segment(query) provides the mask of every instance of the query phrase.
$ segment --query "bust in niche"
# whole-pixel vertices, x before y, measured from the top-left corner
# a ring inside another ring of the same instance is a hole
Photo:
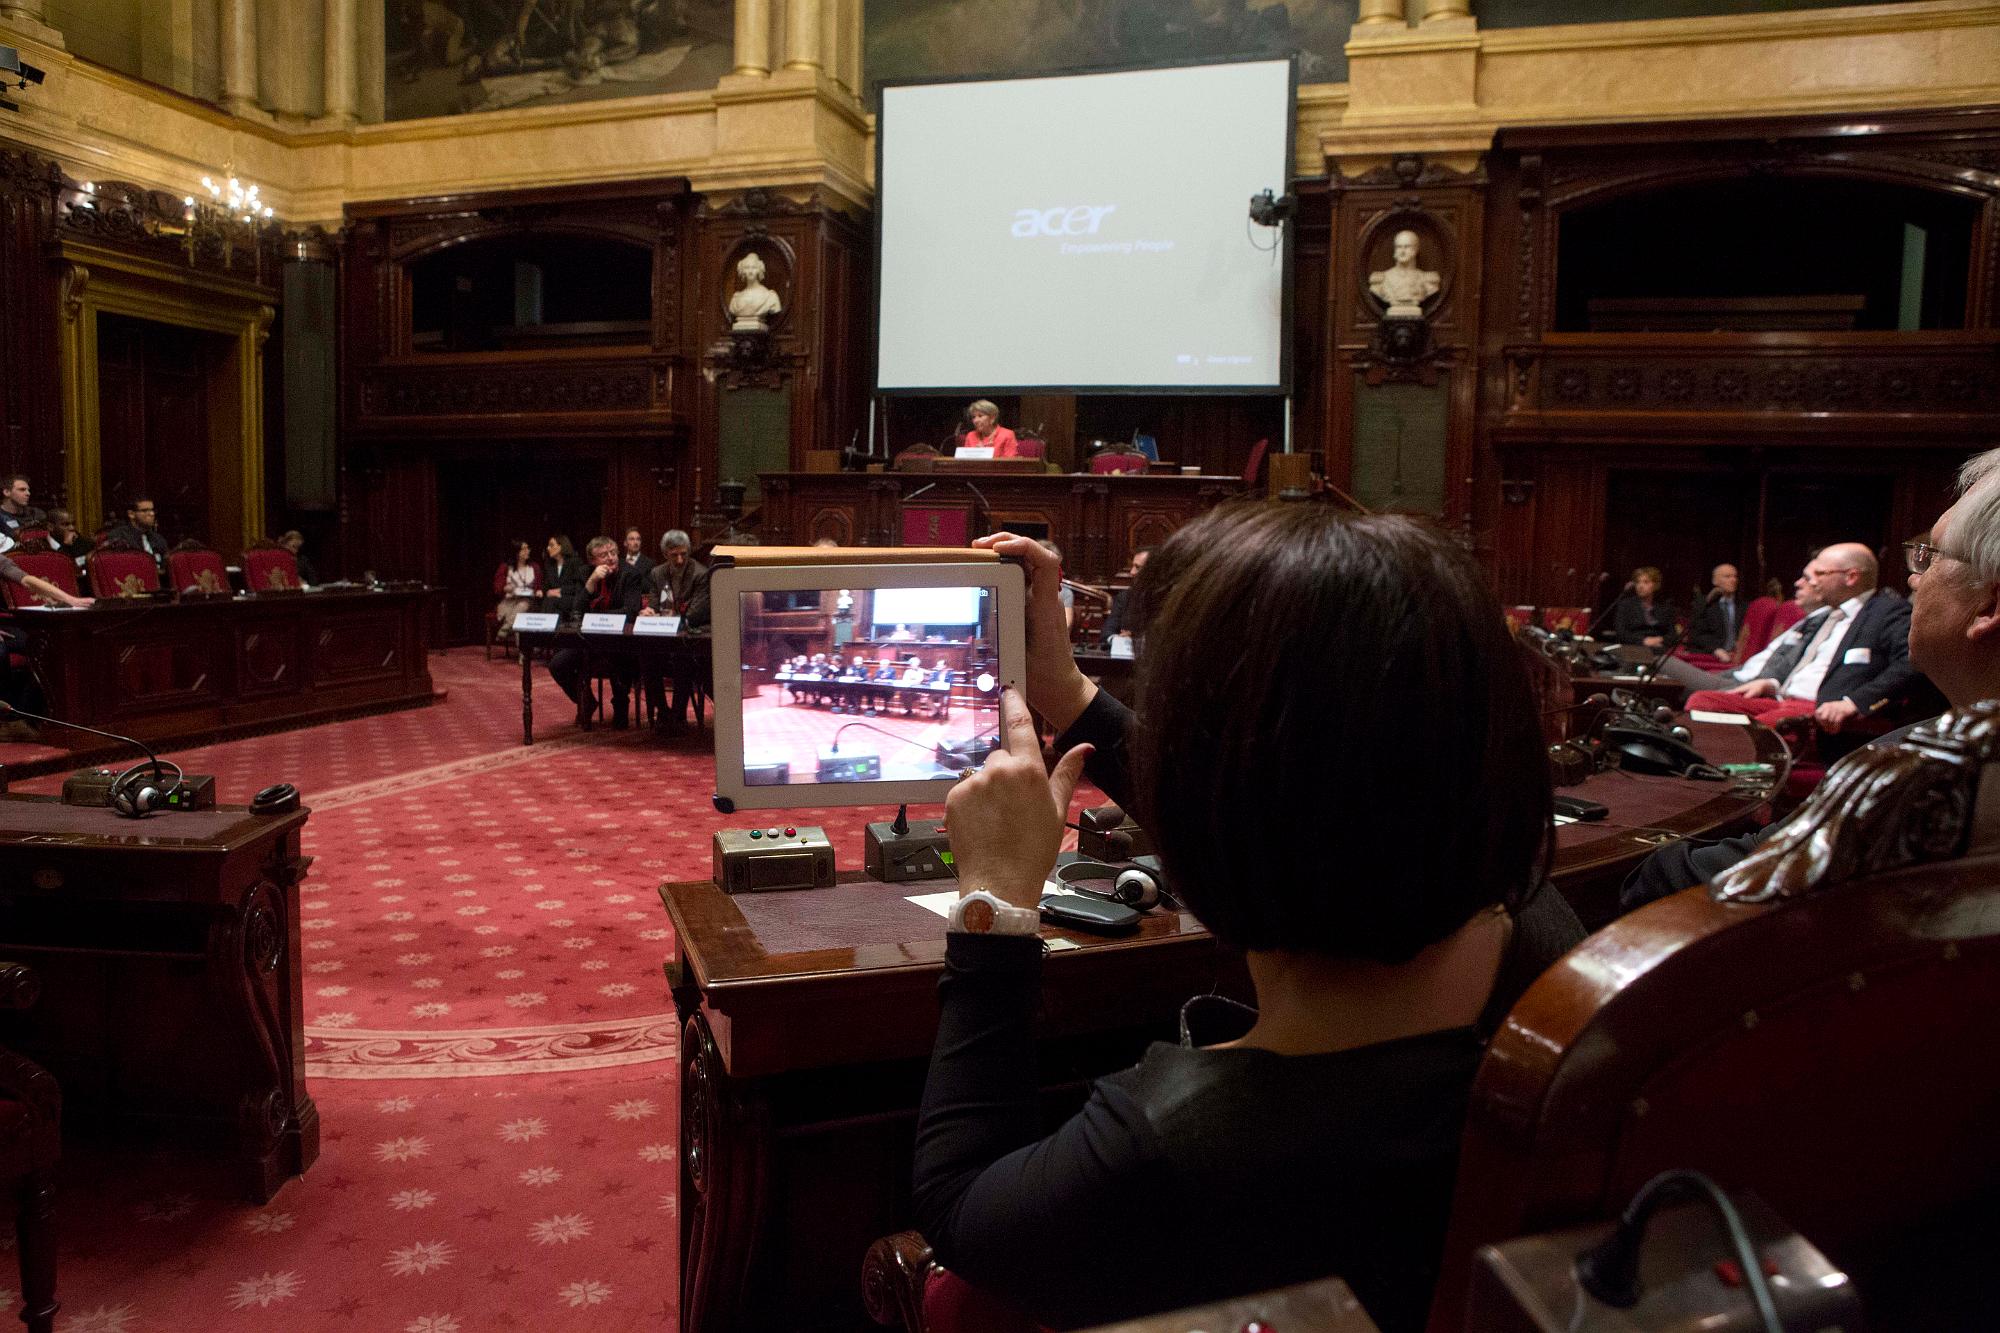
[[[754,251],[743,256],[735,266],[741,286],[728,303],[728,312],[732,318],[732,332],[768,332],[769,319],[782,311],[782,304],[777,294],[763,284],[767,271],[764,261]]]
[[[1422,303],[1437,294],[1441,285],[1440,273],[1419,268],[1416,263],[1420,242],[1416,231],[1402,230],[1393,239],[1393,266],[1370,274],[1370,292],[1387,306],[1386,316],[1391,319],[1417,319],[1423,317]]]

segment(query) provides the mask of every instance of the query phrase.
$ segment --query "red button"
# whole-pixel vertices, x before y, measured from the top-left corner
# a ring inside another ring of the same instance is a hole
[[[796,836],[797,832],[796,828],[788,825],[784,830],[785,837],[791,837]]]

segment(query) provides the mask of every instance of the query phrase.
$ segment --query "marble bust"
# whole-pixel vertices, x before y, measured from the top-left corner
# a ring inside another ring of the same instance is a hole
[[[758,254],[751,252],[743,256],[736,267],[741,286],[728,303],[728,312],[732,318],[732,332],[761,332],[768,330],[768,318],[781,312],[782,304],[777,294],[765,286],[766,266]]]
[[[1416,267],[1420,239],[1414,231],[1402,230],[1393,237],[1393,267],[1371,273],[1369,286],[1371,293],[1386,304],[1388,319],[1423,317],[1422,303],[1440,291],[1441,280],[1439,273]]]

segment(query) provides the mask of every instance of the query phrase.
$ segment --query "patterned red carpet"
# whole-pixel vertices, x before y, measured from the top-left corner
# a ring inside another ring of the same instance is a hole
[[[309,1088],[321,1111],[324,1149],[317,1165],[260,1209],[232,1197],[203,1160],[73,1140],[60,1204],[59,1327],[70,1333],[355,1329],[432,1333],[672,1328],[678,1290],[676,1026],[660,968],[673,944],[658,885],[708,875],[714,763],[705,736],[667,743],[642,732],[574,732],[561,694],[537,671],[538,744],[519,744],[519,667],[462,650],[433,658],[433,675],[450,697],[438,706],[173,754],[189,771],[215,774],[221,800],[238,803],[269,782],[296,781],[312,811],[304,848],[317,858],[302,891]],[[845,868],[859,867],[862,823],[881,811],[804,808],[775,817],[827,826]],[[17,1308],[11,1235],[0,1265],[7,1320]],[[52,792],[59,776],[21,785]]]

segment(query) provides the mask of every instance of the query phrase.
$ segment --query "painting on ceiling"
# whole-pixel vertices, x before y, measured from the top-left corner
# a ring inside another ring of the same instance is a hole
[[[385,113],[392,120],[711,88],[730,67],[733,20],[732,0],[388,0],[385,28]]]
[[[1340,82],[1348,76],[1343,49],[1357,16],[1357,0],[1021,0],[1006,4],[965,0],[866,0],[866,67],[870,83],[923,77],[1031,74],[1082,68],[1145,65],[1254,56],[1297,55],[1300,83]]]

